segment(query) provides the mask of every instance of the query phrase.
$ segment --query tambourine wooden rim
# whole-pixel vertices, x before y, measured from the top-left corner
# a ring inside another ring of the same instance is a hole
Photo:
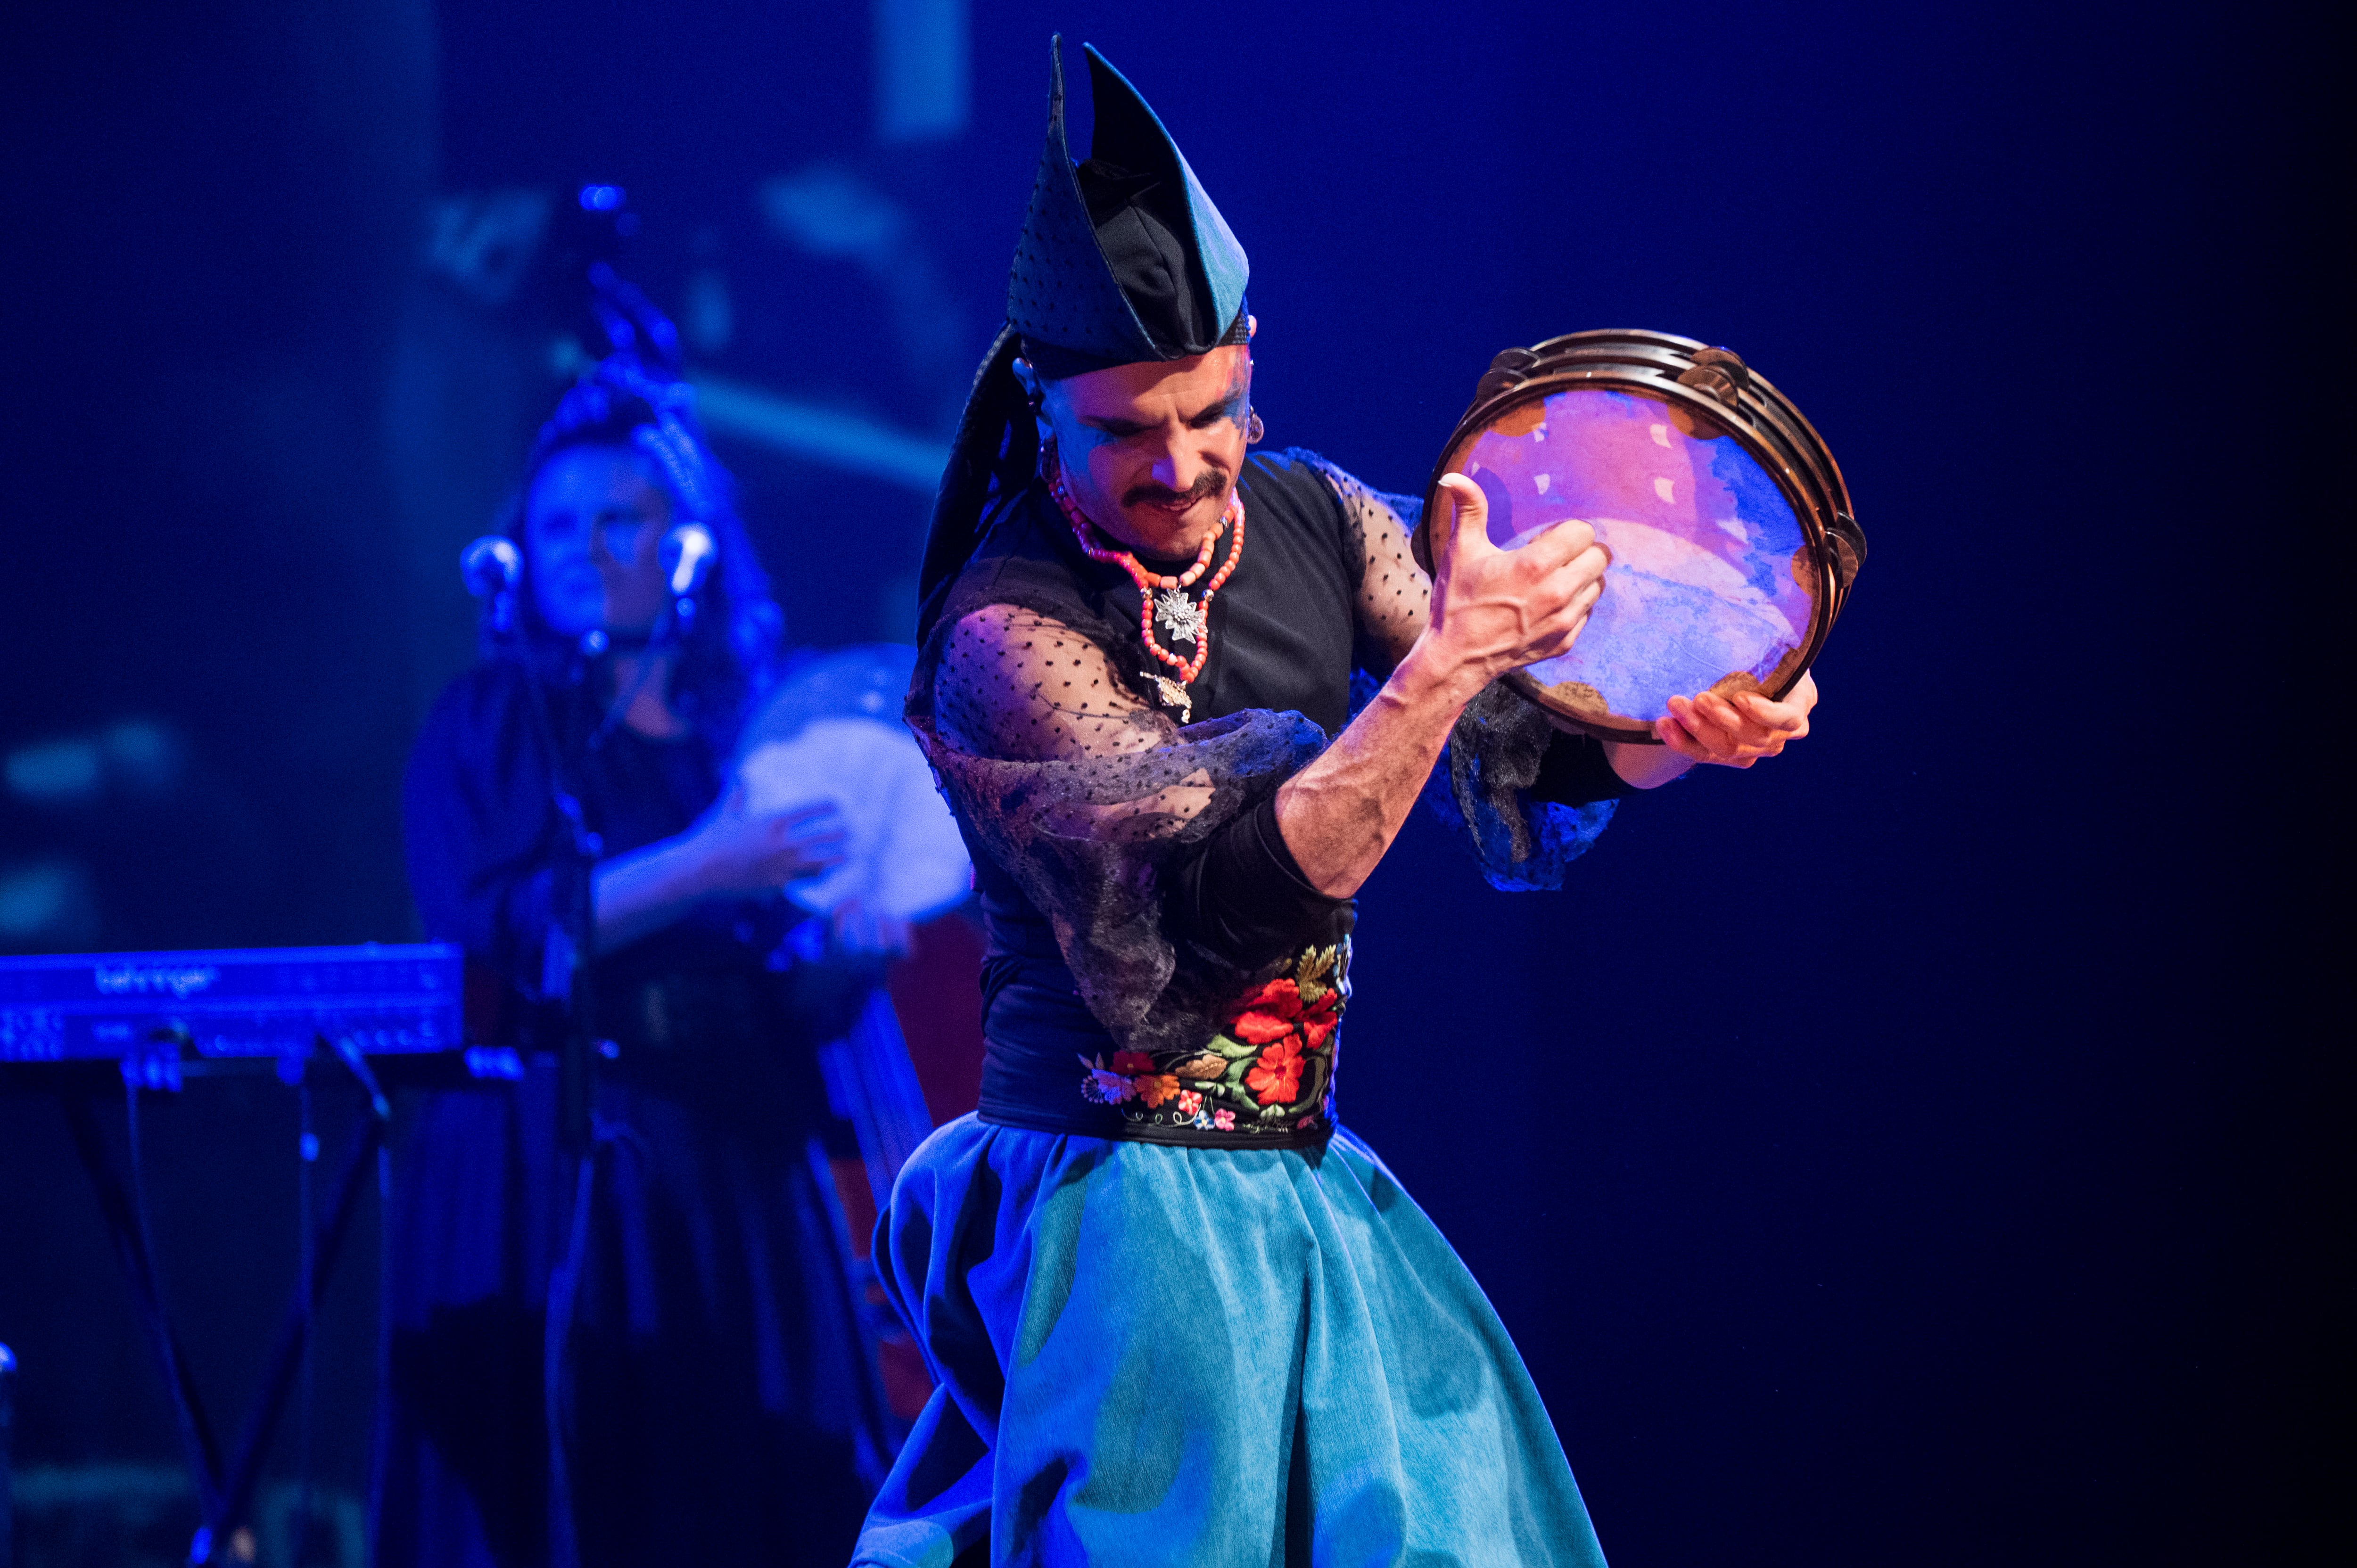
[[[1569,334],[1499,353],[1477,386],[1476,397],[1448,439],[1426,485],[1424,511],[1411,540],[1415,557],[1428,574],[1434,569],[1428,532],[1441,478],[1456,469],[1474,440],[1510,410],[1573,388],[1620,389],[1665,402],[1727,432],[1777,483],[1792,508],[1821,577],[1804,645],[1774,686],[1760,687],[1773,700],[1787,695],[1820,653],[1866,556],[1866,540],[1856,521],[1841,471],[1819,435],[1792,403],[1733,353],[1689,338],[1642,330],[1605,329]],[[1526,671],[1515,671],[1507,679],[1549,711],[1587,733],[1615,741],[1652,742],[1651,729],[1601,722],[1578,713]]]

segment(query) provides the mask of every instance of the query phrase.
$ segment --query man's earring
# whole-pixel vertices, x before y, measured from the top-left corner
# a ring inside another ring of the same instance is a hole
[[[1249,413],[1245,432],[1246,445],[1254,445],[1262,441],[1265,435],[1264,423],[1256,408]]]

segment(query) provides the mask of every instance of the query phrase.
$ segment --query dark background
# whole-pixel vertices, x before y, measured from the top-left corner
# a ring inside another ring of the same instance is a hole
[[[2291,781],[2337,726],[2298,698],[2293,625],[2331,525],[2298,490],[2340,371],[2308,338],[2292,263],[2320,207],[2300,168],[2322,132],[2317,40],[2255,8],[2103,5],[975,7],[963,122],[910,140],[878,128],[877,53],[890,5],[228,0],[210,5],[83,5],[7,24],[7,567],[0,575],[0,951],[344,942],[414,936],[398,849],[397,773],[425,705],[472,648],[454,551],[487,525],[557,390],[555,312],[449,240],[485,210],[557,210],[585,179],[623,184],[643,222],[625,267],[683,320],[698,370],[939,443],[993,326],[1039,144],[1049,30],[1097,42],[1160,110],[1253,258],[1259,402],[1275,445],[1311,445],[1382,487],[1415,489],[1492,351],[1583,327],[1649,326],[1732,346],[1801,403],[1844,463],[1873,555],[1823,661],[1817,732],[1788,757],[1631,802],[1561,896],[1496,896],[1430,824],[1414,825],[1365,895],[1345,1114],[1396,1166],[1492,1294],[1549,1405],[1618,1564],[2288,1562],[2347,1446],[2320,1434],[2348,1219],[2327,1170],[2329,1026],[2293,1004],[2311,965],[2282,903],[2326,865],[2294,818]],[[18,1473],[172,1460],[171,1429],[54,1103],[0,1095],[0,1337],[21,1355]],[[152,1101],[146,1165],[169,1283],[219,1406],[252,1378],[294,1249],[293,1097],[266,1081]],[[904,635],[925,499],[917,489],[720,433],[796,638],[823,643]],[[317,1420],[322,1481],[362,1493],[373,1333],[371,1210],[327,1309]]]

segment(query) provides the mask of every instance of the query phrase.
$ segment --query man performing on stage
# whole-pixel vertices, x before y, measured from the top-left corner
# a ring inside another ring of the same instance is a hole
[[[878,1267],[940,1383],[867,1518],[856,1563],[911,1568],[990,1563],[1598,1563],[1602,1559],[1561,1448],[1522,1362],[1477,1284],[1373,1154],[1335,1122],[1334,1069],[1348,986],[1352,898],[1428,784],[1501,886],[1554,886],[1629,789],[1656,786],[1699,760],[1743,767],[1804,734],[1814,689],[1804,680],[1788,701],[1674,699],[1657,746],[1616,746],[1562,733],[1496,678],[1568,648],[1611,575],[1586,524],[1567,522],[1512,553],[1489,543],[1479,489],[1454,480],[1427,580],[1408,550],[1413,503],[1377,494],[1305,451],[1254,456],[1245,255],[1144,100],[1092,50],[1094,156],[1075,168],[1065,144],[1059,63],[1046,150],[1009,284],[1009,325],[981,370],[944,481],[924,565],[920,658],[908,711],[968,836],[990,932],[982,1110],[936,1133],[904,1169],[879,1235]]]

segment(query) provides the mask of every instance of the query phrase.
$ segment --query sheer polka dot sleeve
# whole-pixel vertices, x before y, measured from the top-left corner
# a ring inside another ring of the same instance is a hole
[[[1047,918],[1084,1000],[1125,1048],[1146,1050],[1196,1047],[1217,1030],[1216,1008],[1248,980],[1217,955],[1174,946],[1162,901],[1181,857],[1256,808],[1323,746],[1323,735],[1301,715],[1254,710],[1179,728],[1118,679],[1101,639],[1077,630],[1071,614],[985,599],[959,606],[922,655],[909,719],[953,807],[974,841]]]
[[[1177,728],[1117,679],[1103,649],[1059,619],[1015,606],[999,604],[979,607],[954,623],[943,642],[934,685],[935,722],[942,738],[964,752],[1015,761],[1040,761],[1132,755],[1171,744]]]
[[[1361,565],[1357,612],[1362,657],[1372,674],[1384,676],[1408,650],[1429,619],[1432,581],[1415,560],[1408,542],[1422,505],[1416,499],[1377,491],[1347,472],[1321,460],[1317,465],[1341,504],[1348,547]]]
[[[1582,799],[1577,805],[1547,800],[1540,782],[1552,757],[1558,774],[1612,779],[1595,740],[1558,731],[1537,703],[1502,680],[1480,693],[1459,717],[1423,798],[1426,806],[1462,838],[1492,886],[1514,890],[1560,887],[1570,862],[1585,852],[1609,821],[1614,806],[1609,799]],[[1357,609],[1361,671],[1353,693],[1361,705],[1409,649],[1429,622],[1433,584],[1414,558],[1408,541],[1422,510],[1419,499],[1377,491],[1321,458],[1316,464],[1340,503],[1347,546],[1362,564]]]

